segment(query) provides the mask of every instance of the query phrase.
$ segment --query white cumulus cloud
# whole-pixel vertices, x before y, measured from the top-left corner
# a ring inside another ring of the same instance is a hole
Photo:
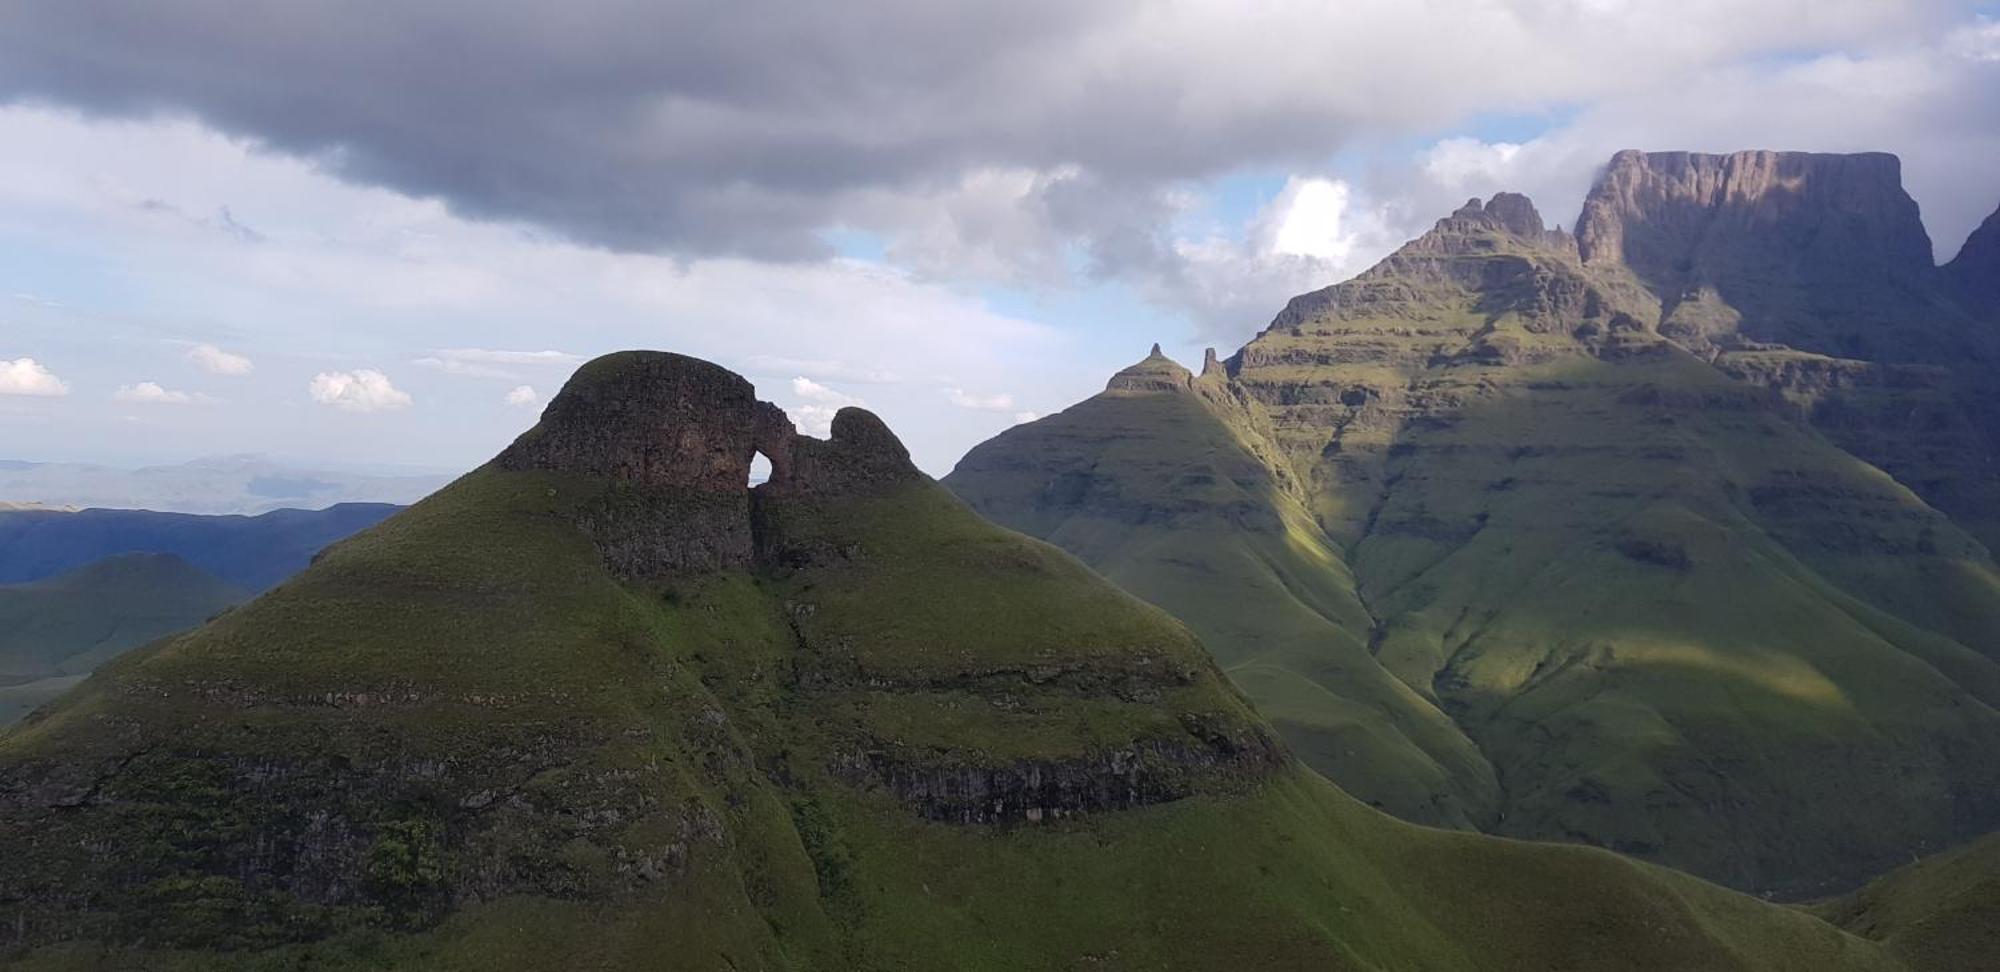
[[[70,387],[32,357],[22,357],[11,361],[0,358],[0,395],[13,395],[51,397],[67,395]]]
[[[143,381],[136,384],[122,386],[113,394],[113,399],[120,402],[144,404],[189,404],[203,399],[205,397],[186,392],[168,389],[155,382]]]
[[[251,359],[242,355],[225,351],[211,344],[201,344],[187,351],[187,358],[198,367],[212,374],[228,376],[240,376],[249,374],[255,369]]]
[[[389,377],[380,371],[371,369],[361,369],[351,372],[321,372],[313,378],[309,387],[309,395],[316,403],[354,412],[373,412],[399,409],[412,405],[413,399],[409,394],[394,387]]]
[[[554,350],[531,351],[473,348],[438,349],[427,356],[415,359],[417,365],[450,374],[471,377],[514,379],[522,377],[517,367],[575,366],[583,361],[582,356]]]
[[[851,406],[859,407],[865,404],[862,399],[838,391],[804,376],[792,378],[791,384],[794,396],[801,400],[801,404],[790,411],[801,432],[805,434],[823,438],[830,434],[831,421],[840,408]]]
[[[1471,185],[1483,188],[1494,181],[1504,182],[1517,174],[1514,164],[1523,147],[1520,143],[1504,142],[1487,142],[1468,137],[1455,137],[1441,140],[1419,156],[1422,171],[1433,181],[1443,187],[1456,191]]]
[[[840,359],[807,359],[756,353],[743,360],[745,368],[755,371],[772,372],[786,372],[819,378],[867,384],[893,384],[902,381],[901,376],[894,371],[850,363]]]
[[[946,388],[942,390],[952,404],[961,408],[989,411],[1011,411],[1015,406],[1013,395],[1006,393],[999,393],[988,395],[978,395],[959,388]]]
[[[531,385],[518,385],[505,395],[505,404],[518,407],[528,407],[537,404],[540,399],[538,392]]]

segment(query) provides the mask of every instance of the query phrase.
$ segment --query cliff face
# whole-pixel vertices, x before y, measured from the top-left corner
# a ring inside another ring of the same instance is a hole
[[[1946,269],[1959,293],[1967,305],[2000,327],[2000,210],[1996,210],[1972,234]]]
[[[1801,350],[1878,361],[1923,361],[1965,352],[1976,343],[1949,308],[1921,298],[1937,275],[1916,203],[1901,187],[1899,159],[1884,153],[1840,155],[1761,151],[1716,155],[1624,151],[1615,156],[1587,198],[1575,226],[1580,254],[1588,265],[1620,264],[1632,270],[1663,302],[1660,333],[1694,349],[1735,346],[1744,341],[1781,343]]]
[[[1840,154],[1752,151],[1724,154],[1617,152],[1587,197],[1575,231],[1584,261],[1621,261],[1651,279],[1665,279],[1680,261],[1707,248],[1790,242],[1807,246],[1801,262],[1819,265],[1882,262],[1898,273],[1922,272],[1932,265],[1930,245],[1915,203],[1902,188],[1899,158],[1886,153]]]

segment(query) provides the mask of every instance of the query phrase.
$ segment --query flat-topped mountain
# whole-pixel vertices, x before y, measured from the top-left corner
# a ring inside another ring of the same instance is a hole
[[[196,631],[126,656],[0,740],[0,945],[14,968],[942,969],[1898,969],[1887,950],[1810,917],[1595,849],[1535,845],[1414,827],[1368,810],[1298,764],[1186,628],[1047,545],[985,522],[917,470],[879,419],[847,408],[824,441],[800,436],[738,376],[683,356],[627,352],[585,365],[533,429],[489,465],[329,551],[301,575]],[[743,487],[754,453],[772,460],[769,483]]]
[[[1943,361],[2000,347],[1991,328],[1976,327],[1969,314],[1933,292],[1938,275],[1916,202],[1902,189],[1899,159],[1884,153],[1842,155],[1760,151],[1720,155],[1625,152],[1616,155],[1589,194],[1575,225],[1580,254],[1587,264],[1619,264],[1634,272],[1663,302],[1658,331],[1692,350],[1752,342],[1780,343],[1801,351],[1880,362]]]
[[[1993,536],[1992,379],[1980,363],[1994,332],[1948,286],[1888,156],[1619,154],[1590,196],[1574,237],[1552,231],[1519,195],[1471,202],[1357,278],[1296,298],[1219,370],[1181,388],[1119,386],[1059,414],[1012,429],[970,452],[946,482],[985,516],[1057,543],[1189,624],[1304,759],[1350,792],[1403,817],[1524,837],[1599,843],[1744,888],[1795,896],[1837,888],[2000,825],[2000,572],[1982,538]]]

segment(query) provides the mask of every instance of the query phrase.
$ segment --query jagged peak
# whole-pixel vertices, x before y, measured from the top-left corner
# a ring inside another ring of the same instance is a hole
[[[1508,192],[1498,192],[1487,202],[1485,211],[1487,216],[1511,233],[1522,238],[1535,238],[1547,232],[1544,221],[1532,201],[1523,194]]]
[[[1216,349],[1212,346],[1204,349],[1204,358],[1200,377],[1222,376],[1225,372],[1225,368],[1218,356]]]
[[[1485,200],[1475,197],[1435,224],[1431,230],[1405,246],[1401,252],[1420,254],[1451,254],[1490,250],[1496,246],[1496,237],[1508,237],[1539,245],[1567,245],[1568,236],[1548,229],[1535,205],[1526,195],[1510,192],[1500,192]]]
[[[1140,361],[1117,372],[1107,384],[1106,391],[1174,391],[1191,387],[1194,376],[1190,371],[1165,355],[1158,343],[1154,343],[1148,355]]]

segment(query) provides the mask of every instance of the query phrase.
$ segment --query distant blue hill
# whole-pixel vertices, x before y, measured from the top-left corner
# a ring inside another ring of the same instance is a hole
[[[391,504],[347,502],[321,510],[282,509],[254,516],[212,516],[132,510],[92,509],[71,512],[51,510],[0,510],[0,584],[35,581],[67,572],[109,556],[131,553],[171,553],[229,584],[253,593],[264,591],[307,566],[314,554],[328,545],[378,523],[403,507]]]

